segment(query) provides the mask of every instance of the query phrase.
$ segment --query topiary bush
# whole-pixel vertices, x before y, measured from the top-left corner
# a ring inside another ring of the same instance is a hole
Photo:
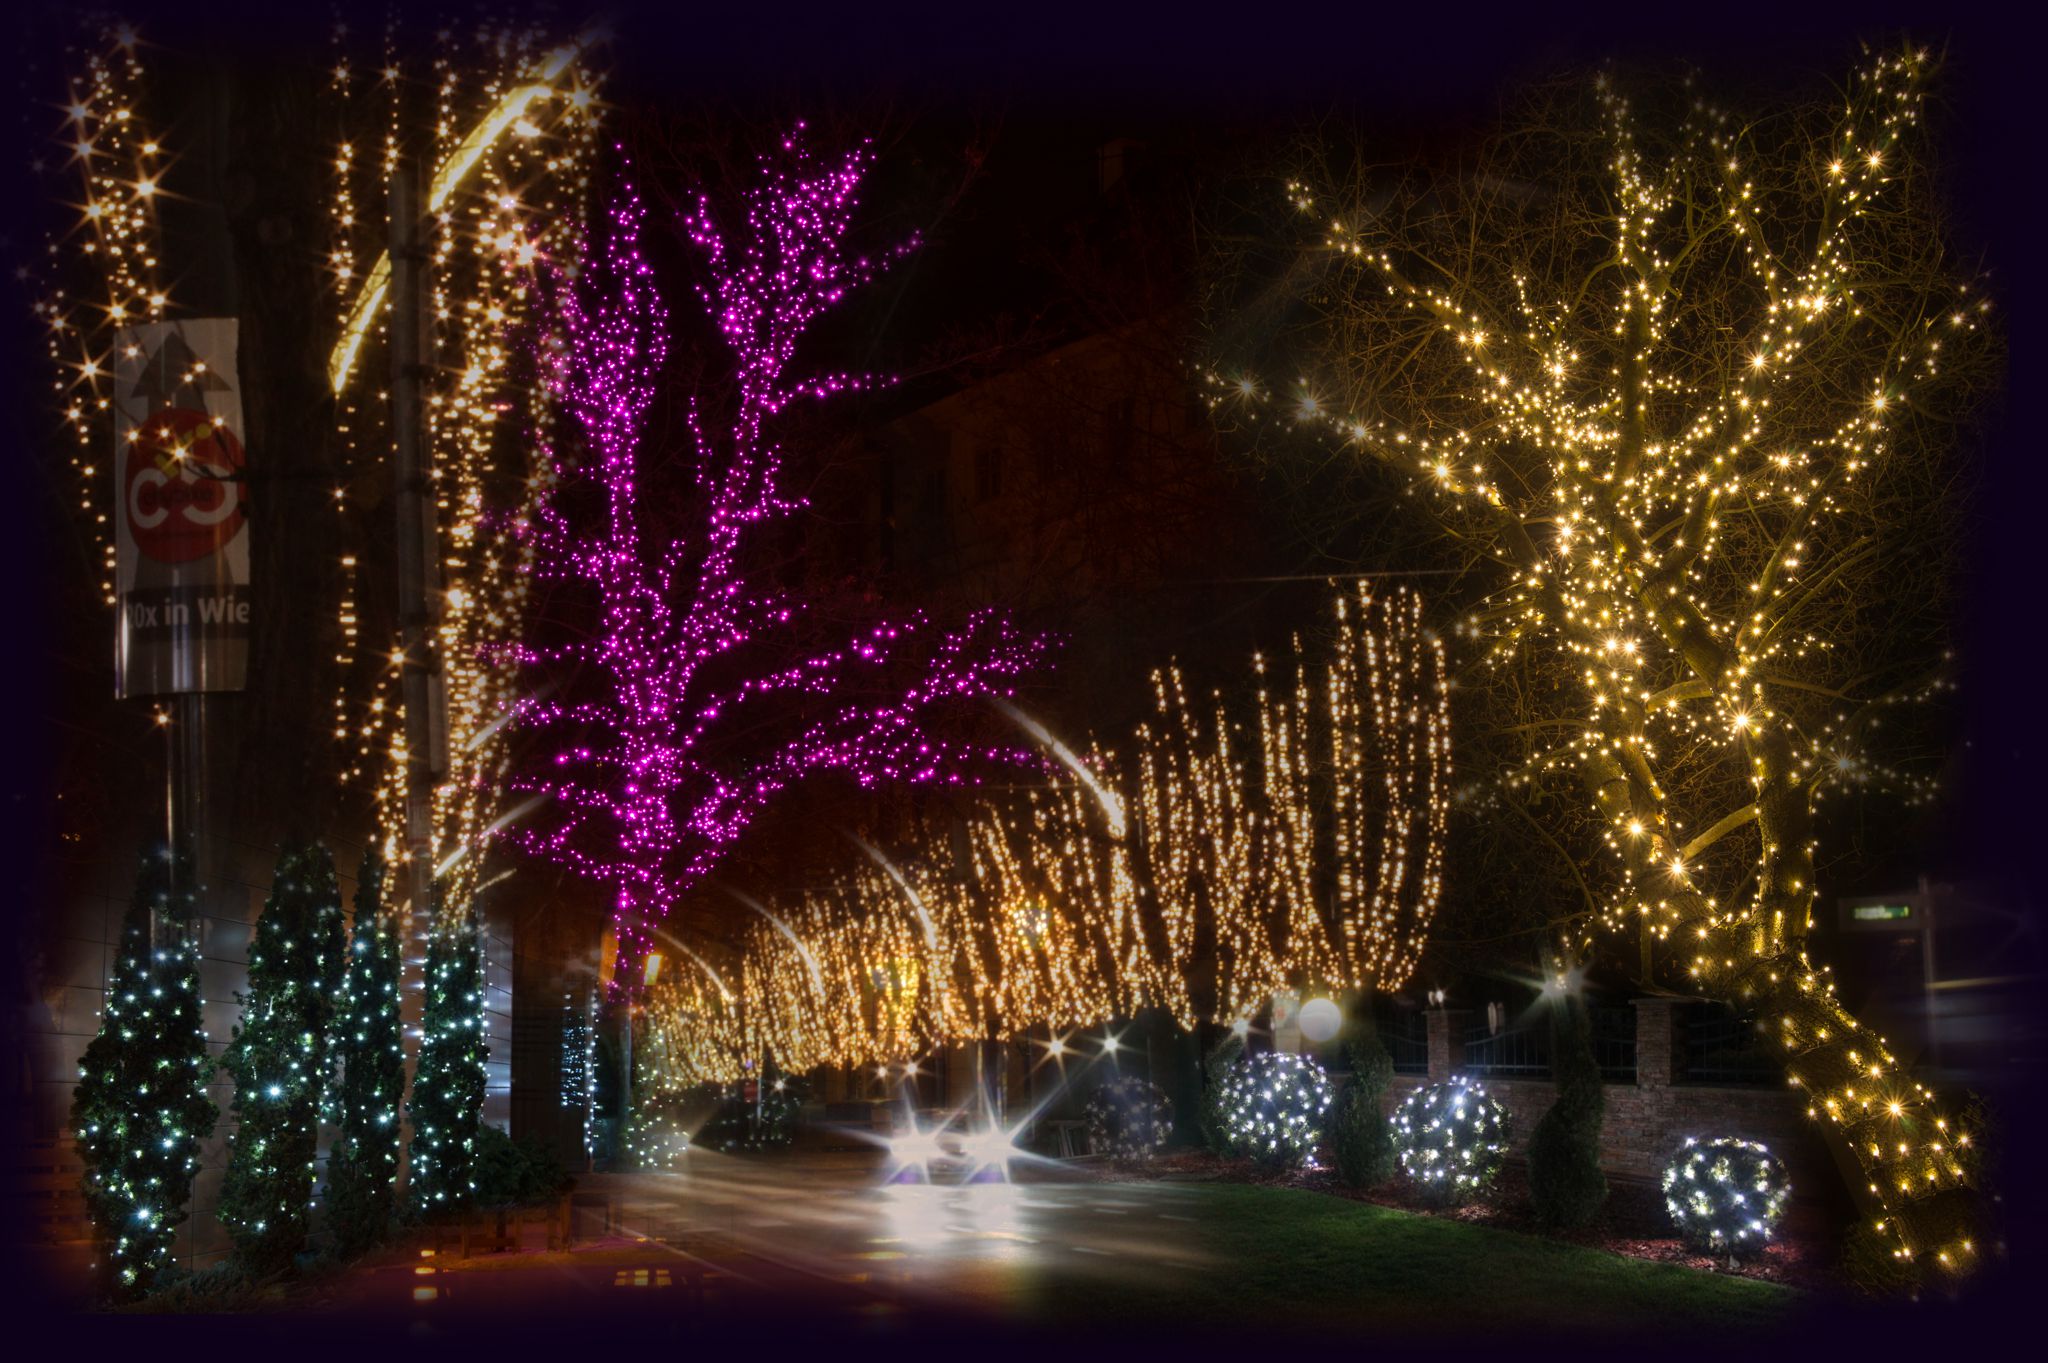
[[[189,851],[182,848],[174,861],[168,847],[146,848],[133,898],[122,923],[120,946],[96,1035],[82,1054],[71,1112],[76,1149],[85,1166],[84,1193],[97,1244],[100,1280],[116,1302],[138,1300],[174,1270],[177,1228],[186,1218],[202,1142],[213,1131],[218,1113],[206,1087],[212,1064],[202,1024],[198,949],[191,936],[194,879]],[[160,921],[164,939],[152,946],[153,925]]]
[[[451,917],[445,902],[446,883],[434,882],[434,911],[424,970],[423,1038],[408,1107],[413,1126],[409,1175],[410,1195],[416,1212],[436,1213],[466,1206],[471,1194],[472,1166],[486,1089],[486,1056],[482,944],[474,904]]]
[[[1083,1106],[1090,1146],[1096,1152],[1109,1154],[1120,1159],[1148,1159],[1170,1141],[1173,1128],[1173,1105],[1163,1089],[1140,1076],[1129,1076],[1100,1084]]]
[[[1678,1157],[1666,1169],[1662,1182],[1667,1207],[1683,1240],[1693,1248],[1731,1257],[1761,1252],[1769,1243],[1790,1193],[1790,1180],[1783,1165],[1761,1143],[1734,1138],[1720,1138],[1704,1141],[1688,1138]]]
[[[702,1147],[729,1153],[787,1148],[793,1143],[806,1091],[801,1081],[782,1076],[762,1083],[755,1100],[746,1100],[744,1082],[700,1086],[696,1099],[709,1104],[713,1112],[694,1139]]]
[[[1553,1074],[1557,1098],[1533,1130],[1527,1157],[1531,1198],[1538,1222],[1551,1229],[1577,1228],[1591,1221],[1606,1200],[1608,1188],[1600,1163],[1600,1140],[1604,1116],[1604,1086],[1591,1045],[1587,1014],[1577,999],[1564,998],[1551,1011]]]
[[[1238,1060],[1221,1088],[1221,1120],[1233,1150],[1270,1166],[1293,1167],[1308,1161],[1320,1141],[1335,1092],[1323,1067],[1311,1058],[1292,1054],[1267,1053]]]
[[[1350,1186],[1364,1188],[1377,1186],[1391,1179],[1399,1166],[1392,1127],[1383,1111],[1383,1099],[1393,1077],[1392,1060],[1367,1017],[1358,1038],[1346,1048],[1352,1073],[1330,1126],[1330,1142],[1339,1175]]]
[[[1204,1145],[1214,1153],[1227,1156],[1234,1153],[1234,1146],[1229,1132],[1225,1104],[1225,1089],[1235,1060],[1243,1048],[1243,1037],[1231,1032],[1209,1052],[1203,1063],[1204,1083],[1198,1121]]]
[[[550,1201],[569,1189],[574,1181],[553,1151],[534,1139],[515,1141],[507,1132],[487,1124],[479,1125],[471,1167],[471,1198],[477,1206],[528,1206]]]
[[[1510,1113],[1476,1081],[1461,1076],[1448,1082],[1428,1085],[1415,1091],[1398,1107],[1392,1122],[1401,1171],[1415,1181],[1427,1198],[1445,1204],[1460,1204],[1487,1190],[1496,1180],[1504,1161],[1511,1131]]]

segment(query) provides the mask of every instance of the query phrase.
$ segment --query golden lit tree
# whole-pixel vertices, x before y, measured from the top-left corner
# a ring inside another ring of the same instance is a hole
[[[1910,49],[1872,58],[1832,99],[1752,117],[1718,109],[1688,82],[1585,81],[1543,89],[1471,162],[1447,171],[1323,167],[1288,187],[1310,232],[1286,279],[1217,332],[1211,402],[1226,425],[1305,434],[1416,479],[1485,597],[1461,628],[1490,660],[1493,741],[1510,736],[1515,753],[1496,775],[1500,801],[1520,809],[1540,797],[1542,834],[1584,862],[1589,921],[1632,932],[1638,971],[1759,1010],[1828,1140],[1864,1174],[1855,1190],[1899,1255],[1963,1271],[1977,1252],[1970,1136],[1904,1071],[1884,1041],[1845,1012],[1805,945],[1815,906],[1816,803],[1829,792],[1887,777],[1871,732],[1899,707],[1946,685],[1940,537],[1926,533],[1957,466],[1958,427],[1998,379],[2000,353],[1973,276],[1947,252],[1922,129],[1928,54]],[[1286,350],[1284,383],[1263,369]]]
[[[1364,584],[1335,595],[1328,655],[1318,666],[1297,638],[1291,688],[1275,695],[1257,658],[1253,685],[1195,703],[1177,666],[1153,674],[1158,713],[1134,732],[1127,763],[1096,747],[1078,755],[1019,713],[1066,781],[972,804],[955,840],[943,823],[911,833],[901,864],[869,846],[869,858],[781,909],[743,896],[756,915],[739,938],[736,998],[713,999],[704,968],[658,987],[650,1007],[665,1045],[665,1083],[680,1087],[764,1054],[792,1073],[827,1064],[887,1066],[951,1044],[1088,1028],[1158,1007],[1183,1027],[1251,1021],[1279,991],[1397,989],[1412,972],[1438,904],[1450,762],[1447,678],[1442,643],[1424,626],[1421,599],[1405,589],[1377,596]]]

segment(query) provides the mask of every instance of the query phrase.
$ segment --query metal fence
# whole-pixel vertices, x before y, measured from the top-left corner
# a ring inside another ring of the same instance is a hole
[[[1395,1074],[1426,1075],[1428,1070],[1427,1018],[1422,1012],[1410,1009],[1393,1009],[1376,1017],[1382,1042],[1391,1056]]]
[[[1784,1068],[1779,1058],[1773,1054],[1760,1023],[1743,1017],[1724,1004],[1697,1003],[1683,1008],[1677,1073],[1685,1082],[1728,1085],[1769,1085],[1783,1082]]]
[[[1588,1005],[1591,1046],[1603,1080],[1610,1083],[1631,1084],[1636,1082],[1637,1060],[1636,1010],[1630,1005]]]
[[[1463,1070],[1476,1076],[1506,1078],[1546,1078],[1551,1074],[1549,1051],[1549,1024],[1547,1018],[1538,1018],[1533,1024],[1508,1026],[1495,1033],[1484,1024],[1466,1029],[1464,1038]]]

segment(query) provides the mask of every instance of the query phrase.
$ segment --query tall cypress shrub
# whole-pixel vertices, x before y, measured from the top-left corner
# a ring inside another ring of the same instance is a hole
[[[410,1150],[410,1201],[416,1211],[429,1212],[466,1205],[472,1192],[472,1170],[485,1090],[482,963],[478,927],[468,910],[451,921],[443,909],[443,888],[436,884],[434,920],[427,952],[422,1050],[409,1107],[413,1128]]]
[[[401,1104],[404,1082],[404,1061],[400,1006],[401,961],[398,934],[381,914],[385,863],[373,848],[366,851],[359,872],[349,953],[335,1029],[335,1043],[340,1074],[335,1105],[339,1133],[328,1163],[327,1214],[339,1253],[354,1256],[377,1242],[389,1228],[394,1208],[401,1147]]]
[[[134,1301],[155,1287],[172,1259],[177,1226],[187,1217],[201,1141],[212,1133],[219,1113],[206,1088],[212,1070],[202,1026],[193,910],[195,898],[191,857],[182,848],[175,862],[167,846],[147,847],[123,922],[115,969],[106,994],[99,1029],[83,1054],[71,1110],[72,1130],[85,1165],[84,1192],[98,1247],[97,1266],[107,1293],[117,1301]]]
[[[1203,1073],[1204,1081],[1199,1123],[1204,1143],[1211,1152],[1226,1156],[1237,1154],[1236,1146],[1230,1135],[1223,1105],[1224,1087],[1235,1061],[1246,1048],[1244,1037],[1233,1031],[1224,1034],[1204,1058]]]
[[[1398,1166],[1398,1155],[1382,1101],[1393,1079],[1393,1060],[1378,1036],[1367,1004],[1362,1008],[1346,1050],[1352,1074],[1340,1101],[1331,1129],[1331,1142],[1339,1175],[1350,1186],[1364,1188],[1374,1187],[1391,1179]]]
[[[1552,1061],[1556,1099],[1534,1129],[1527,1157],[1532,1201],[1539,1222],[1551,1228],[1574,1228],[1589,1223],[1604,1203],[1608,1190],[1599,1159],[1605,1092],[1590,1041],[1589,1019],[1582,1001],[1568,995],[1551,1007]]]
[[[240,1123],[232,1143],[219,1214],[234,1244],[235,1261],[246,1271],[261,1276],[288,1267],[306,1242],[315,1179],[318,1139],[341,922],[340,896],[330,853],[318,845],[288,845],[282,853],[252,944],[242,1018],[223,1063],[235,1080],[234,1108]]]

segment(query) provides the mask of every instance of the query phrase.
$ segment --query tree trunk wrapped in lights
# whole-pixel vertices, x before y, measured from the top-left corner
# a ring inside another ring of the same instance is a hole
[[[149,1292],[170,1263],[177,1227],[186,1218],[201,1142],[211,1134],[219,1114],[206,1089],[211,1065],[201,1024],[197,948],[191,937],[194,889],[189,855],[180,855],[175,866],[167,848],[146,850],[133,897],[124,919],[116,968],[107,991],[99,1030],[84,1052],[71,1110],[74,1135],[86,1168],[85,1196],[98,1244],[101,1277],[114,1300],[131,1301]]]
[[[531,607],[529,551],[514,529],[553,484],[545,448],[558,420],[557,408],[517,339],[539,322],[544,302],[529,275],[537,257],[567,265],[585,221],[604,114],[599,35],[513,19],[450,26],[422,11],[393,10],[378,24],[336,24],[322,108],[335,134],[322,265],[336,292],[328,376],[334,395],[337,480],[356,486],[388,463],[391,446],[388,333],[389,237],[384,209],[395,148],[421,153],[433,236],[419,273],[435,319],[425,338],[432,372],[422,431],[433,476],[434,643],[444,701],[446,775],[434,785],[431,804],[435,874],[449,881],[448,904],[465,907],[483,882],[484,852],[498,830],[524,812],[506,796],[510,755],[503,712],[517,699],[517,674],[487,647],[526,627]],[[410,762],[404,731],[403,670],[389,664],[401,644],[398,621],[377,608],[358,564],[374,563],[390,504],[351,496],[336,501],[360,550],[342,557],[334,728],[344,784],[372,790],[386,857],[400,857]]]
[[[400,1110],[404,1086],[404,1060],[400,1011],[400,946],[397,933],[381,912],[385,865],[374,847],[366,851],[360,868],[347,970],[335,1026],[340,1076],[335,1105],[340,1134],[330,1154],[326,1209],[341,1254],[360,1252],[380,1239],[390,1224],[395,1205],[401,1138]]]
[[[471,1195],[471,1171],[486,1089],[483,962],[480,937],[473,911],[454,917],[445,906],[446,885],[437,881],[435,910],[427,948],[421,1053],[408,1108],[413,1127],[408,1178],[410,1203],[416,1211],[429,1213],[465,1206]]]
[[[1917,535],[1951,477],[1955,424],[1995,382],[1996,345],[1969,272],[1948,259],[1919,134],[1928,57],[1910,50],[1873,58],[1835,101],[1754,121],[1722,113],[1690,86],[1626,93],[1612,79],[1552,90],[1463,177],[1361,177],[1328,192],[1292,184],[1288,197],[1321,237],[1294,266],[1313,282],[1305,354],[1286,359],[1287,386],[1268,390],[1253,358],[1219,354],[1210,376],[1218,417],[1247,428],[1293,427],[1418,479],[1491,588],[1465,628],[1490,653],[1505,733],[1525,742],[1494,793],[1505,807],[1559,792],[1540,823],[1560,846],[1601,848],[1605,870],[1588,880],[1589,918],[1635,931],[1640,969],[1766,1012],[1791,1076],[1896,1252],[1961,1271],[1977,1256],[1967,1132],[1901,1069],[1884,1041],[1845,1012],[1805,945],[1815,900],[1815,800],[1884,775],[1866,744],[1881,715],[1943,686],[1940,562]],[[1250,312],[1218,333],[1219,351],[1241,345],[1258,318]]]
[[[238,1120],[221,1195],[219,1217],[233,1239],[236,1262],[253,1274],[265,1274],[288,1268],[306,1243],[313,1192],[329,1033],[335,1008],[336,960],[343,952],[341,901],[331,856],[323,846],[287,846],[280,858],[252,945],[242,1017],[222,1063],[235,1079],[234,1111]]]

